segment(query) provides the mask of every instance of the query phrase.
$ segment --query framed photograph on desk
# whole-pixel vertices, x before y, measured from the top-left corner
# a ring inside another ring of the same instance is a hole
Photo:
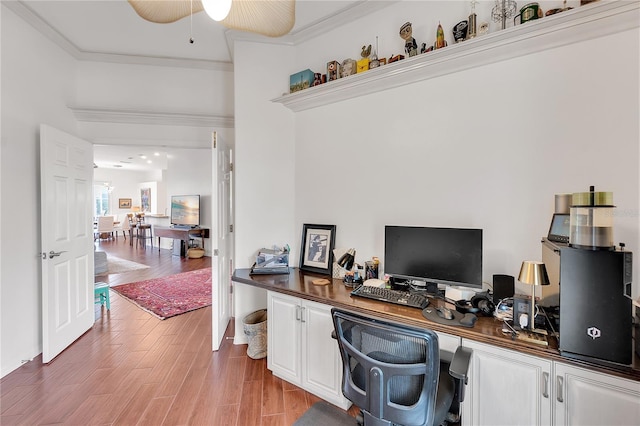
[[[325,225],[303,224],[301,247],[301,254],[299,266],[301,270],[323,274],[330,275],[333,262],[333,252],[334,246],[336,225]]]

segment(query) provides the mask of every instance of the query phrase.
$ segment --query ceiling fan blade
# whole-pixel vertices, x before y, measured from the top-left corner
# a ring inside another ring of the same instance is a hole
[[[295,0],[233,0],[229,15],[222,22],[226,27],[237,30],[252,32],[271,37],[278,37],[286,34],[293,28],[295,21]],[[200,0],[194,0],[192,5],[190,0],[128,0],[136,13],[144,19],[156,23],[171,23],[188,16],[192,13],[196,13],[204,10]]]
[[[156,23],[169,23],[174,22],[190,15],[191,13],[191,0],[127,0],[139,16],[146,20]],[[200,1],[193,0],[193,14],[204,10]]]
[[[229,15],[221,22],[228,28],[256,33],[271,37],[278,37],[286,34],[293,28],[295,21],[295,0],[233,0],[231,9]]]

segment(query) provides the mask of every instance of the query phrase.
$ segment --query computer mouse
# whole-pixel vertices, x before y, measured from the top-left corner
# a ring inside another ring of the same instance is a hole
[[[454,319],[454,317],[453,312],[449,309],[445,307],[437,307],[436,310],[438,316],[444,319],[450,320]]]

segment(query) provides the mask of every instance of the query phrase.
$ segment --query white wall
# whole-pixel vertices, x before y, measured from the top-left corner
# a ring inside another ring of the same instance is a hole
[[[3,5],[2,9],[1,24],[2,79],[1,84],[2,121],[1,136],[2,145],[1,182],[2,209],[0,226],[2,230],[2,249],[0,285],[1,303],[1,342],[0,355],[2,376],[18,367],[23,360],[29,360],[41,352],[41,309],[40,212],[39,137],[39,123],[45,123],[70,133],[74,132],[75,122],[71,113],[66,107],[73,94],[74,62],[67,54],[46,39]]]
[[[140,206],[140,182],[153,181],[157,182],[162,180],[162,175],[161,171],[153,171],[149,172],[114,169],[98,168],[94,170],[94,182],[99,184],[106,182],[114,188],[110,195],[110,214],[117,215],[121,218],[126,214],[131,212],[131,208],[125,209],[119,209],[119,199],[124,198],[130,198],[132,201],[132,206]],[[163,209],[160,213],[164,213]]]
[[[255,256],[260,248],[288,244],[294,247],[297,239],[294,226],[295,195],[292,170],[294,166],[294,115],[269,100],[281,95],[277,82],[287,80],[293,51],[291,47],[245,42],[236,42],[234,51],[235,87],[235,113],[236,135],[234,176],[235,180],[235,268],[249,268],[255,260]],[[266,292],[237,283],[234,291],[236,326],[234,343],[247,342],[242,327],[242,318],[253,311],[266,306]],[[269,63],[269,67],[258,66]]]
[[[547,233],[556,193],[587,191],[592,184],[600,191],[613,191],[616,208],[615,241],[623,241],[636,254],[640,249],[640,231],[638,93],[639,35],[638,29],[521,57],[293,114],[295,133],[291,139],[296,156],[288,171],[295,186],[293,194],[295,218],[280,231],[294,240],[292,260],[297,261],[302,223],[337,224],[336,247],[356,247],[359,261],[380,255],[384,267],[383,248],[384,224],[432,226],[479,227],[484,229],[484,281],[491,282],[493,274],[517,275],[522,260],[541,258],[540,238]],[[320,72],[329,59],[356,58],[365,39],[375,40],[376,33],[386,33],[384,57],[401,51],[402,39],[392,48],[390,25],[394,35],[401,24],[413,19],[415,38],[428,39],[430,30],[419,32],[432,4],[441,7],[443,2],[402,2],[295,47],[294,62],[281,61],[282,75],[264,79],[270,86],[260,98],[243,99],[236,95],[237,115],[252,103],[272,114],[273,106],[265,102],[287,90],[288,74],[307,68]],[[282,169],[265,175],[265,159],[259,155],[238,157],[238,180],[243,170],[260,169],[262,181],[281,175]],[[261,196],[259,186],[239,185],[236,200],[239,216],[251,214],[244,207],[255,206],[254,199]],[[263,242],[261,232],[245,234],[237,253],[240,260]],[[253,133],[278,125],[288,131],[292,118],[284,112],[278,123],[252,124]],[[244,150],[261,149],[264,139],[240,139],[241,127],[238,121],[238,142]],[[268,202],[270,211],[288,215],[291,203]],[[638,297],[640,286],[638,261],[634,267],[634,296]],[[243,45],[247,57],[258,54],[264,47]],[[245,74],[243,81],[252,79],[245,69],[236,64],[236,82],[240,68]],[[258,79],[264,69],[255,69],[253,79]],[[264,212],[264,207],[252,216],[257,221]],[[243,228],[238,224],[238,237]]]
[[[307,165],[296,170],[296,224],[316,222],[337,224],[337,247],[356,247],[360,261],[383,254],[383,232],[385,224],[484,228],[484,280],[490,282],[494,273],[517,274],[523,259],[541,259],[540,238],[547,233],[554,206],[554,194],[588,191],[590,184],[603,191],[613,191],[618,212],[625,212],[615,219],[615,241],[625,241],[632,252],[639,250],[638,207],[638,30],[483,67],[344,102],[302,112],[296,115],[296,165]],[[523,94],[521,88],[527,81],[535,86]],[[616,77],[604,79],[592,78],[613,73]],[[336,191],[349,182],[351,191]],[[591,53],[600,52],[596,60]]]
[[[170,214],[170,196],[175,195],[200,195],[200,223],[201,227],[212,229],[212,207],[212,154],[210,149],[188,149],[184,150],[174,149],[173,154],[168,162],[168,167],[165,173],[168,214]],[[214,232],[210,232],[211,238],[205,240],[205,249],[206,255],[210,256],[212,252]]]

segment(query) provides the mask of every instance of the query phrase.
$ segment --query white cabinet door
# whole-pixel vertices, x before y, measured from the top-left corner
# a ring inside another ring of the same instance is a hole
[[[277,376],[310,392],[346,410],[351,404],[343,395],[341,390],[342,366],[337,341],[331,338],[332,327],[331,306],[317,303],[298,298],[268,291],[268,346],[267,367]]]
[[[273,292],[268,292],[268,349],[267,366],[274,374],[296,385],[301,385],[302,380],[301,359],[301,301],[297,298]]]
[[[489,345],[463,339],[463,345],[473,350],[466,396],[463,405],[462,425],[523,426],[552,425],[551,394],[551,386],[550,382],[552,362]]]
[[[555,409],[556,425],[573,425],[577,426],[600,425],[613,425],[628,426],[640,424],[640,382],[628,380],[607,375],[560,363],[555,363]]]
[[[342,364],[337,341],[331,338],[331,333],[334,329],[331,314],[331,306],[303,300],[302,305],[302,319],[303,323],[302,332],[303,387],[318,396],[346,409],[351,403],[341,394]]]

